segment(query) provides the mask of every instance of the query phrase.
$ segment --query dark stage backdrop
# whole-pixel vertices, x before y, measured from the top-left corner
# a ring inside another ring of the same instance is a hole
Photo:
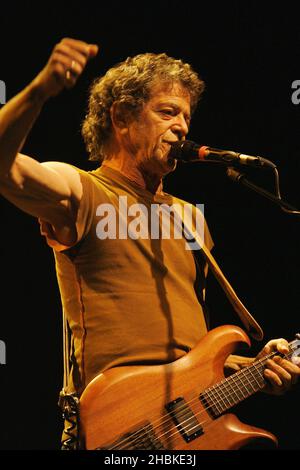
[[[280,171],[282,196],[294,205],[300,207],[299,183],[300,171],[300,105],[292,102],[292,83],[300,78],[299,61],[300,34],[298,21],[299,11],[292,2],[276,3],[249,1],[209,2],[193,2],[161,1],[156,3],[114,2],[85,2],[85,6],[41,4],[36,11],[6,3],[1,9],[0,78],[6,85],[7,100],[24,87],[44,65],[54,45],[63,37],[72,37],[99,44],[100,51],[96,59],[91,62],[75,88],[48,102],[33,129],[23,151],[41,161],[55,160],[69,162],[85,169],[96,168],[89,163],[80,135],[80,125],[85,113],[88,87],[92,79],[128,56],[147,51],[164,52],[190,62],[206,82],[206,91],[192,124],[190,138],[202,144],[263,156],[274,161]],[[0,449],[58,449],[61,427],[57,398],[62,382],[62,340],[61,307],[55,275],[52,253],[40,235],[38,223],[1,198],[1,301],[0,338],[6,345],[6,364],[0,366],[0,413],[1,425]],[[231,182],[222,167],[200,164],[182,166],[165,180],[166,190],[192,202],[205,204],[205,214],[215,242],[215,256],[243,301],[264,328],[266,340],[282,336],[291,340],[300,329],[299,308],[299,249],[300,219],[286,214],[262,197]],[[281,449],[300,449],[299,420],[299,389],[283,397],[275,397],[259,394],[246,401],[237,411],[240,418],[248,423],[266,428],[278,435]],[[238,322],[213,278],[209,281],[208,294],[212,324]],[[270,190],[274,188],[272,175],[251,171],[250,178]],[[259,351],[260,344],[253,342],[253,354]]]

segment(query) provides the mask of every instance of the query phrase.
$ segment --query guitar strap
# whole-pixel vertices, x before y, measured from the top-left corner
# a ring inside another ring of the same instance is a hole
[[[259,341],[263,340],[263,330],[250,313],[241,301],[223,273],[215,259],[212,255],[208,248],[203,244],[202,248],[202,252],[212,273],[213,273],[219,284],[222,288],[231,304],[234,310],[237,314],[247,330],[250,335],[255,339]]]
[[[201,252],[208,265],[208,266],[226,295],[234,310],[236,312],[247,331],[252,337],[258,341],[263,340],[263,330],[243,304],[230,284],[223,273],[217,262],[204,242],[204,216],[197,206],[196,209],[196,215],[202,219],[203,233],[203,240],[200,234],[192,228],[192,221],[188,217],[188,221],[182,219],[182,210],[178,208],[178,204],[173,204],[172,209],[176,211],[182,221],[186,239],[190,241],[186,243],[196,242],[197,249],[201,249]]]

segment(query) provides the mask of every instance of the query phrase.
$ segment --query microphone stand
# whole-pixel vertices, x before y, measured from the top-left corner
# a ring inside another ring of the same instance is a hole
[[[242,173],[235,168],[229,167],[226,172],[227,176],[233,181],[246,187],[254,191],[275,203],[275,204],[279,205],[282,210],[287,213],[294,215],[300,215],[300,211],[299,211],[294,207],[290,204],[281,199],[280,191],[279,186],[279,176],[276,167],[274,169],[275,173],[276,187],[276,195],[253,183],[246,178],[244,173]]]

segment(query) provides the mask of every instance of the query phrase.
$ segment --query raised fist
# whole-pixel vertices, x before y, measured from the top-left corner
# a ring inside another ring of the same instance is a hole
[[[34,80],[35,85],[42,94],[45,99],[58,94],[65,88],[70,88],[74,86],[82,73],[89,59],[95,57],[98,52],[98,46],[94,44],[89,44],[82,41],[69,38],[63,38],[54,48],[46,65]]]

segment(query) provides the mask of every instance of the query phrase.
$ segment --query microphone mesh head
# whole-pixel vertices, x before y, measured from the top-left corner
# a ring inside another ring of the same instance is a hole
[[[180,141],[172,143],[172,144],[169,156],[178,160],[185,161],[185,162],[192,161],[198,158],[199,158],[199,156],[198,152],[199,146],[193,142],[188,140],[184,140],[186,141]]]

